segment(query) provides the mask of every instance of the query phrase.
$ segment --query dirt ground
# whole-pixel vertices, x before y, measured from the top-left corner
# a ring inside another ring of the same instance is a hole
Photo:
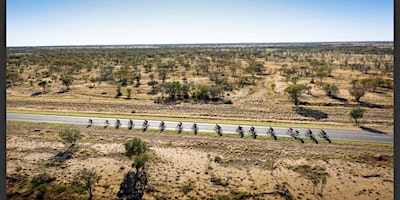
[[[65,125],[31,123],[7,122],[7,194],[10,199],[36,199],[40,189],[29,187],[30,180],[37,175],[45,172],[55,178],[54,183],[70,185],[75,173],[84,168],[92,168],[102,177],[94,192],[94,199],[117,199],[117,194],[125,174],[129,171],[135,170],[131,166],[132,162],[124,154],[124,142],[135,137],[140,138],[148,143],[154,156],[147,166],[148,182],[143,199],[393,199],[393,149],[387,147],[353,146],[330,144],[322,141],[318,144],[308,143],[303,144],[296,141],[253,140],[248,136],[243,139],[224,136],[220,138],[201,134],[196,136],[191,133],[178,134],[174,133],[158,133],[154,131],[144,133],[140,130],[134,130],[94,127],[74,126],[82,132],[83,138],[76,143],[78,149],[71,158],[62,163],[56,163],[48,160],[67,148],[58,135]],[[68,199],[67,190],[60,190],[52,196],[45,196],[45,199]],[[314,192],[310,176],[313,172],[318,177],[326,177],[326,185],[323,185],[323,178],[312,179],[318,181]],[[272,175],[267,161],[273,155],[276,159]],[[77,199],[84,199],[88,197],[83,193],[73,197]],[[18,177],[25,177],[25,184],[20,184]],[[278,184],[283,187],[277,189]]]

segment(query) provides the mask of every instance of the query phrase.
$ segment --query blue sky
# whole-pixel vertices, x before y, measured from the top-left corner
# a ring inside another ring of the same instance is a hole
[[[394,29],[394,15],[393,0],[8,0],[6,6],[6,46],[39,46],[72,45],[141,44],[222,43],[271,42],[313,42],[336,41],[393,41]]]

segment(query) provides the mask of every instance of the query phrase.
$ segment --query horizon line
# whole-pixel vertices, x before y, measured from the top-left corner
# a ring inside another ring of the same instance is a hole
[[[394,41],[386,40],[367,40],[363,41],[318,41],[296,42],[226,42],[216,43],[218,42],[212,43],[214,42],[206,43],[152,43],[154,44],[149,43],[145,44],[146,43],[140,44],[141,43],[135,44],[84,44],[80,45],[76,44],[68,45],[31,45],[11,46],[7,46],[6,44],[6,48],[19,48],[40,47],[69,47],[98,46],[158,46],[179,45],[235,45],[268,44],[302,44],[323,43],[377,43],[381,42],[388,43],[394,43]]]

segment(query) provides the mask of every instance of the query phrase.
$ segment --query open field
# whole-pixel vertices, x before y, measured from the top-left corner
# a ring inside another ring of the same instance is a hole
[[[378,131],[393,132],[393,42],[371,42],[367,43],[351,43],[216,45],[130,46],[14,48],[7,48],[7,111],[14,112],[147,119],[191,121],[291,127],[349,129],[360,129],[359,125]],[[218,138],[205,133],[195,136],[187,133],[180,135],[170,131],[162,134],[151,131],[146,133],[136,130],[75,126],[84,136],[74,147],[72,157],[60,163],[50,159],[68,148],[57,135],[68,125],[37,123],[7,122],[7,193],[10,199],[87,199],[87,195],[72,183],[75,174],[85,168],[93,168],[101,177],[99,185],[95,188],[94,199],[116,199],[125,174],[133,170],[132,163],[125,155],[124,143],[134,137],[140,138],[150,145],[151,158],[146,168],[148,181],[143,199],[393,199],[393,149],[391,145],[374,145],[363,143],[314,144],[310,142],[302,144],[287,138],[275,141],[261,137],[257,140],[228,137]],[[349,116],[349,111],[359,106],[366,111],[357,126]],[[294,85],[301,86],[300,96],[289,98],[287,88]],[[276,158],[273,174],[268,168],[268,160]],[[355,91],[364,92],[360,98],[356,100]],[[327,86],[334,86],[329,96]]]
[[[135,170],[130,167],[132,162],[124,154],[125,150],[123,144],[134,137],[140,138],[149,144],[152,158],[147,167],[148,179],[144,199],[230,199],[239,199],[245,197],[252,199],[283,199],[291,197],[295,199],[393,199],[393,149],[388,147],[368,146],[332,145],[324,142],[317,145],[310,142],[303,144],[288,139],[279,141],[243,139],[231,137],[218,138],[203,134],[195,136],[189,133],[178,135],[174,132],[162,133],[152,132],[144,133],[138,130],[134,130],[94,127],[72,126],[81,131],[83,138],[76,143],[77,149],[69,160],[62,162],[49,161],[49,159],[67,148],[57,134],[67,126],[57,124],[7,122],[7,193],[11,199],[32,199],[41,195],[46,199],[87,199],[86,193],[80,194],[72,188],[70,183],[77,172],[83,168],[93,168],[102,177],[94,192],[94,199],[115,199],[125,174],[130,170]],[[314,195],[312,182],[308,177],[315,172],[326,177],[326,184],[322,189],[322,197],[319,193],[323,184],[319,182]],[[33,178],[44,173],[55,179],[44,185],[32,186]],[[272,176],[266,164],[266,159],[271,155],[277,158]],[[285,186],[285,190],[276,188],[277,183]]]
[[[44,111],[49,112],[106,115],[120,115],[128,117],[154,117],[160,119],[167,117],[186,119],[193,121],[197,119],[210,120],[234,120],[245,123],[271,123],[298,126],[313,126],[352,129],[358,128],[349,117],[349,111],[358,106],[366,110],[361,122],[362,126],[383,131],[393,131],[393,103],[392,44],[380,43],[348,43],[343,44],[302,44],[266,46],[249,45],[239,46],[183,46],[143,48],[78,48],[28,49],[20,48],[8,49],[7,69],[10,73],[7,91],[7,110],[26,112]],[[351,80],[368,80],[378,80],[379,84],[369,88],[365,95],[357,103],[348,91],[352,86]],[[295,82],[306,86],[310,89],[301,95],[299,105],[295,106],[284,92],[285,88]],[[335,96],[327,96],[321,85],[335,83],[339,89]],[[72,82],[67,83],[65,77],[72,78]],[[122,96],[116,96],[118,87]]]

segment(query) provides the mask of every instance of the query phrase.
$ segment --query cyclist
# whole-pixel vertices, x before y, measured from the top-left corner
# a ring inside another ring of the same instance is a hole
[[[164,121],[161,121],[159,126],[160,130],[160,132],[164,132],[166,126],[165,125]]]
[[[121,123],[119,119],[116,119],[115,124],[115,128],[118,129],[119,128]]]
[[[267,132],[267,134],[268,134],[272,135],[270,136],[274,138],[274,140],[277,140],[277,137],[275,133],[273,128],[271,127],[270,127]]]
[[[146,132],[148,127],[149,127],[149,124],[147,120],[144,120],[143,124],[142,125],[143,130],[142,128],[143,132]]]
[[[222,130],[221,125],[220,127],[217,123],[214,129],[221,138],[222,135]]]
[[[134,126],[133,120],[129,119],[128,125],[128,129],[131,130]]]
[[[236,133],[240,134],[241,138],[245,137],[244,136],[244,134],[243,127],[239,125],[236,130]]]
[[[197,135],[198,129],[198,127],[196,123],[195,122],[192,126],[192,130],[193,130],[195,135]]]
[[[179,122],[177,126],[178,132],[178,134],[182,133],[183,127],[182,122]]]

